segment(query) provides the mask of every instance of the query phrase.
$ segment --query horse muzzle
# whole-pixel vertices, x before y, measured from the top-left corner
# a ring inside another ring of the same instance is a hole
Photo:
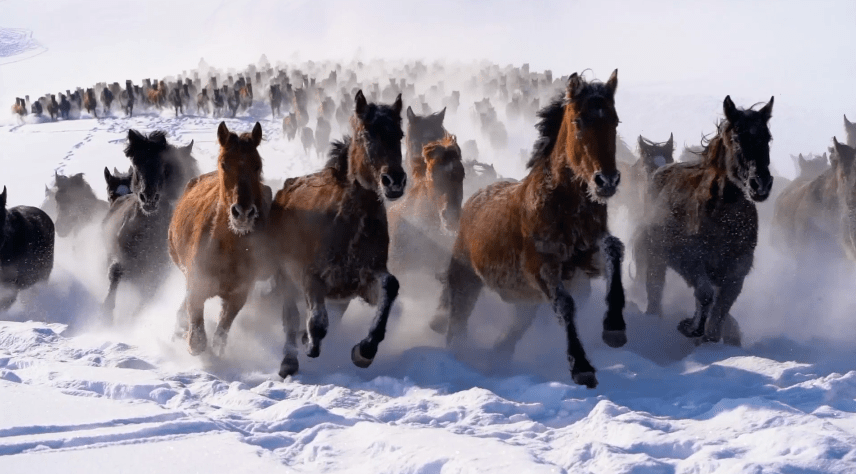
[[[600,198],[608,198],[613,196],[616,194],[618,186],[621,180],[620,172],[616,170],[612,173],[608,174],[607,173],[597,172],[594,174],[595,194]]]
[[[256,220],[259,215],[258,209],[255,204],[248,207],[237,204],[233,204],[230,209],[230,214],[229,221],[230,227],[235,233],[243,235],[249,233],[254,229]]]
[[[769,176],[765,178],[762,178],[756,175],[752,175],[748,180],[749,190],[749,194],[752,200],[758,202],[763,202],[769,197],[773,183],[773,177]]]
[[[388,200],[393,201],[402,197],[406,187],[406,174],[402,173],[396,180],[392,175],[385,173],[381,175],[381,183],[384,195]]]

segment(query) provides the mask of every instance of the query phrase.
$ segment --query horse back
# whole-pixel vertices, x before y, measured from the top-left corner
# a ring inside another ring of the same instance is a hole
[[[49,277],[53,267],[55,231],[53,222],[45,212],[38,208],[27,206],[18,206],[8,210],[7,217],[7,229],[11,230],[11,234],[6,236],[6,242],[0,250],[0,262],[4,283],[11,284],[20,289],[28,288],[39,281],[45,280]]]
[[[182,270],[188,269],[195,257],[202,239],[216,226],[215,217],[217,213],[216,209],[219,204],[219,184],[218,173],[214,171],[192,178],[188,183],[183,194],[177,203],[170,222],[168,234],[170,256],[175,264]],[[223,226],[227,225],[224,218]]]

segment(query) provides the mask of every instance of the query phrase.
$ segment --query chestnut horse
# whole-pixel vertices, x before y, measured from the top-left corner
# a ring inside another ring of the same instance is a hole
[[[755,203],[765,201],[772,190],[773,178],[770,172],[769,143],[771,139],[768,124],[772,112],[773,98],[759,110],[739,110],[728,95],[723,103],[725,119],[718,125],[717,135],[708,142],[697,161],[665,165],[652,175],[645,222],[635,236],[634,249],[638,271],[646,280],[648,314],[661,314],[661,302],[667,266],[673,268],[694,290],[697,305],[694,317],[682,320],[677,329],[688,338],[699,338],[700,342],[718,342],[726,328],[726,343],[740,345],[739,332],[729,310],[741,292],[744,280],[752,267],[758,234],[758,214]]]
[[[856,260],[856,150],[852,147],[838,142],[837,138],[833,138],[834,147],[831,156],[832,166],[814,179],[796,179],[782,192],[775,203],[774,224],[785,242],[796,255],[808,255],[814,259],[817,252],[831,253],[833,257],[839,257],[843,252],[850,258]]]
[[[443,270],[450,257],[452,245],[458,228],[463,197],[463,185],[465,169],[455,135],[447,134],[443,138],[425,145],[421,153],[424,163],[418,167],[423,169],[422,173],[412,175],[412,184],[402,199],[389,206],[390,260],[389,265],[394,271],[427,268],[439,273]],[[436,268],[439,261],[443,268]]]
[[[447,344],[452,345],[465,336],[468,318],[484,285],[496,291],[504,301],[515,304],[517,315],[512,327],[494,347],[509,360],[516,345],[534,319],[538,303],[548,300],[566,328],[567,353],[574,382],[592,388],[597,385],[594,367],[590,364],[577,334],[575,322],[575,302],[565,285],[579,272],[591,277],[604,274],[607,281],[607,309],[602,339],[613,348],[626,344],[625,323],[623,318],[624,292],[621,280],[623,244],[607,230],[607,200],[616,193],[620,178],[615,161],[617,117],[614,105],[617,77],[617,69],[605,83],[587,81],[575,73],[569,79],[565,95],[540,111],[539,137],[528,165],[529,173],[522,181],[494,183],[474,194],[464,206],[450,264],[446,274],[440,307],[431,325],[433,330],[447,334]]]
[[[368,335],[352,349],[352,361],[359,367],[369,367],[384,336],[391,307],[398,294],[399,282],[387,269],[389,241],[387,217],[383,199],[394,200],[403,196],[407,178],[401,164],[401,119],[402,103],[400,94],[392,106],[368,103],[362,91],[357,91],[355,112],[351,119],[353,138],[346,135],[342,141],[333,143],[329,161],[323,170],[304,177],[288,179],[272,203],[270,233],[279,264],[278,288],[286,294],[282,317],[287,340],[279,374],[284,377],[296,373],[298,367],[296,339],[300,317],[295,303],[302,292],[308,305],[306,352],[309,357],[319,357],[321,342],[327,333],[328,321],[325,299],[346,300],[359,297],[378,308]]]
[[[222,121],[217,131],[220,148],[217,170],[195,178],[188,183],[184,194],[177,204],[169,228],[168,236],[170,257],[186,277],[186,296],[177,314],[176,335],[186,338],[190,354],[197,355],[206,350],[207,342],[203,319],[205,300],[218,296],[222,298],[223,306],[212,346],[215,353],[222,356],[229,330],[235,318],[244,305],[256,279],[260,256],[257,252],[261,247],[260,236],[266,223],[272,193],[269,187],[262,184],[262,161],[257,149],[262,139],[262,126],[257,122],[251,133],[245,133],[239,136],[229,130]]]

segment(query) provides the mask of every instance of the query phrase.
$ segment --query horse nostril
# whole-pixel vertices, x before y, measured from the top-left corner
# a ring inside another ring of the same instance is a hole
[[[605,182],[603,175],[599,172],[595,173],[594,178],[595,184],[599,187],[604,187],[606,183]]]
[[[233,218],[239,218],[241,213],[241,210],[238,204],[231,206],[231,214]]]
[[[407,178],[406,174],[405,174],[402,179],[401,186],[402,188],[406,188]]]
[[[620,184],[621,180],[621,173],[617,171],[615,181],[615,185],[616,187]]]
[[[390,176],[387,174],[382,174],[381,179],[382,184],[384,187],[388,187],[392,184],[392,180]]]
[[[247,213],[247,217],[249,218],[253,218],[256,216],[257,212],[257,208],[254,204],[249,210]]]

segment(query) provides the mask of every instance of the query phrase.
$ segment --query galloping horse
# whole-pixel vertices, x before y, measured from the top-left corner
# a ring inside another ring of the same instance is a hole
[[[308,305],[306,352],[309,357],[319,357],[321,342],[327,333],[328,321],[325,299],[344,300],[360,297],[378,308],[367,337],[354,346],[351,355],[355,366],[366,367],[370,365],[384,336],[390,309],[398,294],[399,282],[387,269],[389,239],[386,210],[382,199],[395,200],[404,194],[406,175],[401,164],[401,118],[402,104],[400,94],[392,106],[369,103],[360,90],[355,97],[356,108],[351,123],[354,137],[345,136],[342,142],[334,142],[329,161],[322,171],[304,177],[288,179],[272,203],[270,233],[280,266],[278,288],[287,294],[283,310],[283,323],[286,334],[285,354],[279,373],[284,377],[298,371],[296,347],[299,318],[296,302],[302,292]]]
[[[642,226],[635,237],[634,248],[639,273],[646,281],[649,314],[660,314],[666,269],[671,266],[694,290],[697,304],[694,317],[682,320],[677,329],[687,337],[712,342],[720,341],[725,327],[726,343],[740,345],[739,332],[728,312],[742,290],[744,279],[751,269],[758,235],[758,214],[755,203],[765,201],[772,190],[773,178],[770,172],[769,144],[771,137],[768,126],[774,99],[758,110],[739,110],[728,95],[723,102],[725,119],[717,126],[717,135],[708,142],[697,161],[667,165],[655,171],[649,189],[649,205]]]
[[[574,73],[570,78],[564,95],[539,112],[540,121],[537,126],[540,135],[528,165],[529,173],[520,183],[498,182],[475,193],[464,205],[452,258],[446,274],[440,307],[431,325],[434,330],[446,334],[449,346],[465,335],[468,319],[484,285],[496,291],[504,301],[515,304],[517,315],[512,327],[494,347],[510,360],[516,344],[533,321],[539,302],[549,301],[565,327],[567,338],[567,353],[574,382],[592,388],[597,385],[594,367],[590,364],[577,334],[575,322],[575,303],[565,285],[578,271],[590,276],[605,274],[607,282],[607,309],[602,339],[613,348],[626,344],[625,325],[622,313],[625,301],[621,280],[622,242],[607,231],[607,200],[616,193],[620,178],[615,161],[617,117],[614,105],[617,77],[617,69],[605,83],[589,82]]]
[[[261,256],[257,253],[264,243],[260,235],[266,223],[272,193],[269,187],[262,184],[262,160],[257,150],[262,138],[262,126],[257,122],[251,133],[239,136],[229,130],[223,121],[216,132],[220,148],[217,170],[195,178],[188,183],[185,191],[175,208],[168,235],[170,257],[186,277],[186,296],[177,314],[176,335],[186,338],[190,353],[196,356],[207,349],[207,339],[204,326],[204,304],[207,299],[217,296],[223,299],[223,308],[211,348],[219,355],[223,355],[229,330],[235,318],[244,305],[256,279]]]

